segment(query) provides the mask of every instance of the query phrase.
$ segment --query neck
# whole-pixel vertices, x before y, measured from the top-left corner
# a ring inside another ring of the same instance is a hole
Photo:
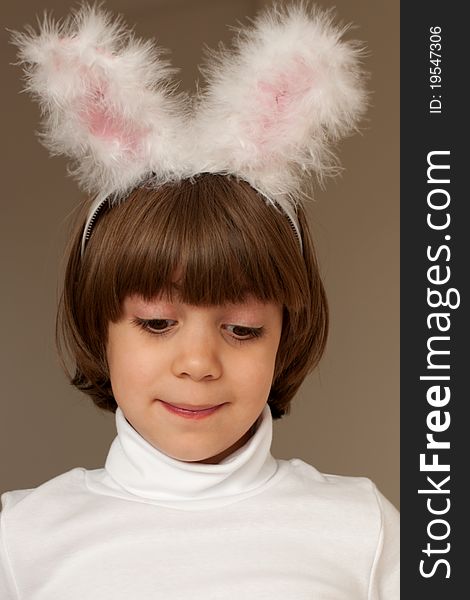
[[[272,415],[267,403],[257,420],[236,445],[228,449],[216,457],[212,457],[200,462],[188,462],[175,459],[160,451],[149,443],[132,427],[118,406],[115,417],[118,436],[111,443],[104,470],[89,476],[88,484],[98,491],[137,501],[151,502],[155,504],[188,510],[201,509],[225,505],[259,492],[281,475],[278,462],[270,452],[272,437]]]

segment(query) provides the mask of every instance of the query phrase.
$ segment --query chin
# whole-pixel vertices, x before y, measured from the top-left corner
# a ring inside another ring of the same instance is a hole
[[[166,453],[172,458],[184,462],[210,462],[216,456],[209,454],[196,454],[196,455],[189,453]]]

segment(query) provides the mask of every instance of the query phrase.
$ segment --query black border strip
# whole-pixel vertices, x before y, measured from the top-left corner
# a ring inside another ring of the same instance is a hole
[[[469,30],[462,13],[464,4],[431,1],[401,3],[401,159],[401,477],[401,597],[405,599],[454,599],[465,595],[468,551],[465,542],[468,520],[464,513],[468,501],[464,489],[470,456],[469,448],[465,442],[470,437],[468,413],[469,396],[464,375],[470,368],[468,345],[467,307],[470,253],[466,243],[470,236],[466,220],[468,193],[463,186],[467,173],[464,140],[468,128],[467,113],[463,108],[469,70],[463,55]]]

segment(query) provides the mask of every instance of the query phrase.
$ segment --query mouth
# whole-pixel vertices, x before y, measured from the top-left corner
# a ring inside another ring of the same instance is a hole
[[[192,405],[181,403],[176,404],[174,403],[164,403],[169,404],[174,407],[179,409],[196,411],[205,410],[213,408],[216,408],[220,405]],[[160,401],[163,402],[165,401]]]
[[[173,413],[183,417],[195,419],[203,418],[208,416],[214,413],[221,408],[224,404],[217,405],[195,406],[179,404],[178,405],[174,405],[161,400],[158,401],[168,410]]]

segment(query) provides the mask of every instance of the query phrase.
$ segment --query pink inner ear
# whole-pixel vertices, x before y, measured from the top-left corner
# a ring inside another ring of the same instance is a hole
[[[150,128],[145,128],[125,117],[107,102],[106,93],[106,84],[102,82],[99,84],[94,84],[89,92],[79,113],[80,118],[91,134],[95,137],[103,141],[114,142],[118,144],[124,152],[133,153],[137,152],[141,144],[142,140],[148,132]]]
[[[257,87],[259,91],[257,97],[262,115],[258,124],[257,142],[261,144],[265,143],[270,132],[275,130],[281,122],[288,119],[295,102],[299,102],[314,86],[315,77],[312,69],[307,66],[301,57],[294,57],[287,70],[281,72],[269,78],[269,81],[259,81]]]

